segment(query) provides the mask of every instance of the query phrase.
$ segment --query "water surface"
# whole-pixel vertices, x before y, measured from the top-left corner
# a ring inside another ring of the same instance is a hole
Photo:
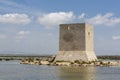
[[[120,78],[120,67],[69,67],[53,66],[46,66],[44,65],[40,66],[36,65],[29,65],[19,64],[19,61],[0,61],[0,80],[119,80]]]

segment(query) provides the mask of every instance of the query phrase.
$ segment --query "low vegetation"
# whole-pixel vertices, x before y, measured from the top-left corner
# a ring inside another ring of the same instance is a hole
[[[114,56],[97,56],[98,59],[102,59],[107,60],[105,59],[112,60],[120,60],[120,56],[116,56],[118,55]]]
[[[1,62],[3,60],[1,59],[0,59]]]

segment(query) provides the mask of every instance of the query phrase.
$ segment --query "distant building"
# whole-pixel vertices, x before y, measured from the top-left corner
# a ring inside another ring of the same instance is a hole
[[[89,62],[87,61],[93,61],[97,60],[97,58],[94,52],[94,34],[93,27],[85,23],[77,23],[75,24],[60,24],[60,32],[59,47],[59,51],[55,59],[55,61],[59,60],[60,62],[60,60],[67,61],[73,61],[77,60]]]

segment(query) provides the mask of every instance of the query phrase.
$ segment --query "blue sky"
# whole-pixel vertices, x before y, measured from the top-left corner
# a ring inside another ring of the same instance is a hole
[[[59,0],[51,0],[53,1],[47,0],[0,0],[0,53],[3,54],[13,53],[18,54],[18,53],[25,54],[55,54],[58,52],[59,40],[59,24],[68,23],[78,23],[85,22],[94,26],[94,31],[95,37],[94,35],[95,45],[95,51],[97,55],[120,55],[120,9],[119,11],[120,4],[119,6],[120,1],[118,0],[91,0],[93,1],[87,0]]]

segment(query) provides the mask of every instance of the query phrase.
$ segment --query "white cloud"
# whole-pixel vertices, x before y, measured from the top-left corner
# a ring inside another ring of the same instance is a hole
[[[31,7],[23,4],[21,4],[18,2],[10,0],[0,0],[0,5],[1,3],[0,7],[0,11],[3,12],[15,12],[26,13],[30,14],[28,13],[33,13],[34,14],[35,13],[36,15],[37,11],[40,11],[38,10],[32,9]],[[25,2],[26,2],[26,1],[25,0]]]
[[[50,27],[58,25],[62,23],[71,22],[74,18],[73,12],[56,12],[52,13],[44,14],[38,18],[39,25],[40,24],[44,26],[49,28]]]
[[[29,15],[23,14],[13,13],[15,14],[8,14],[0,15],[0,23],[5,23],[18,24],[27,24],[31,21],[29,17],[27,16]]]
[[[115,40],[120,40],[120,35],[116,35],[118,36],[112,36],[112,39]]]
[[[0,39],[6,39],[8,37],[6,35],[0,34]]]
[[[91,18],[88,18],[86,21],[91,24],[94,25],[101,25],[110,26],[114,26],[118,24],[120,24],[120,18],[114,17],[114,14],[112,13],[107,13],[104,15],[98,14],[95,16]]]
[[[77,18],[82,19],[84,18],[86,14],[84,13],[83,13]]]
[[[19,31],[16,36],[15,38],[18,40],[25,38],[29,33],[30,35],[30,31]]]

